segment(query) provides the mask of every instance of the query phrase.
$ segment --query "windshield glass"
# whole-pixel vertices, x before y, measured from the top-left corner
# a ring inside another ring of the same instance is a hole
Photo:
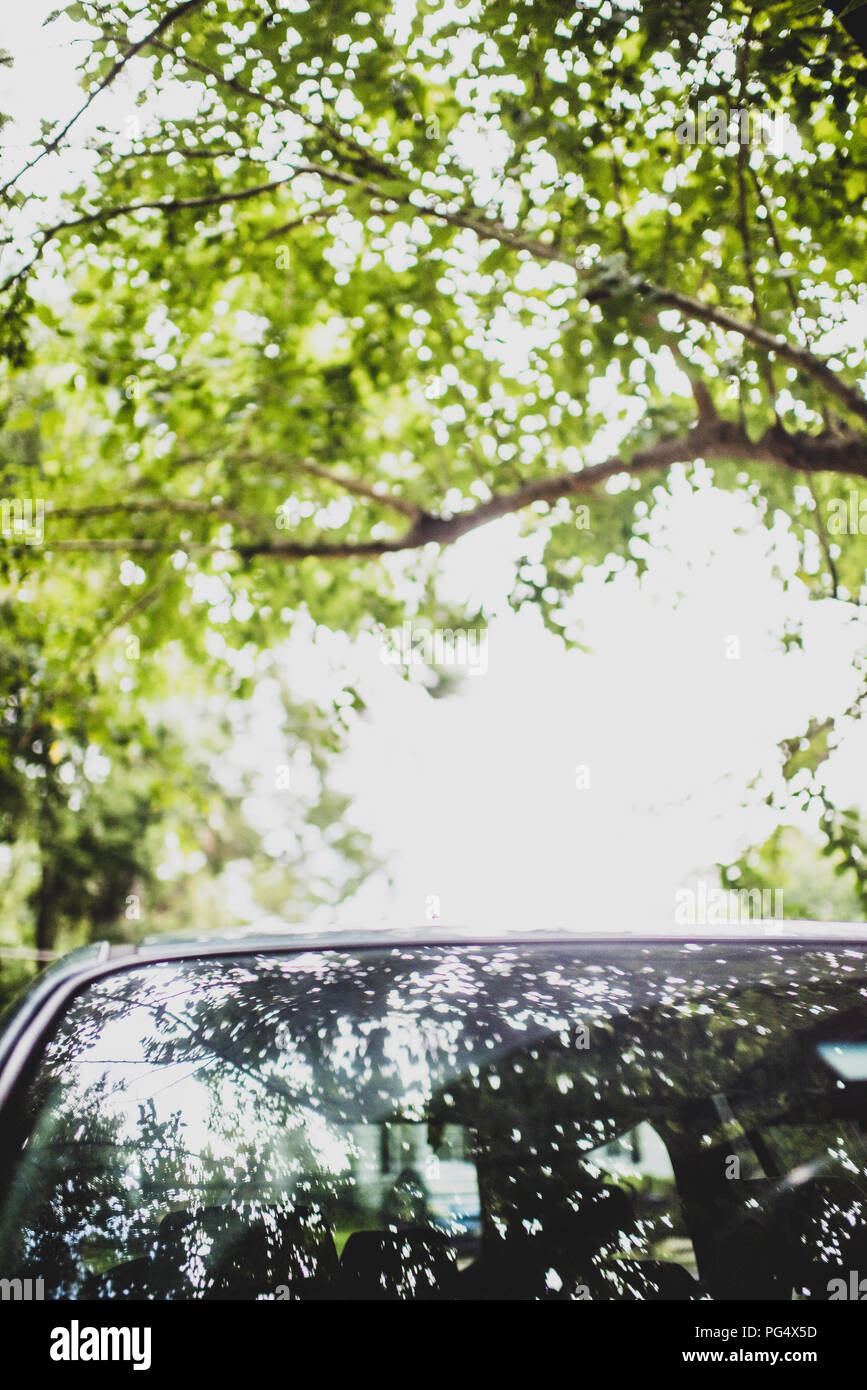
[[[71,1001],[4,1129],[4,1193],[0,1222],[0,1274],[44,1279],[47,1298],[829,1298],[837,1281],[865,1267],[867,996],[864,950],[853,946],[689,944],[432,946],[249,955],[144,965],[104,977]]]

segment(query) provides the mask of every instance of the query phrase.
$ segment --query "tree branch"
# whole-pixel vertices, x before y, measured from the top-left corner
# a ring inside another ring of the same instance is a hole
[[[85,506],[47,506],[47,517],[80,520],[89,520],[121,513],[128,515],[140,513],[168,512],[174,514],[186,514],[218,517],[244,529],[254,528],[255,521],[228,507],[194,499],[141,498],[127,501],[122,500]]]
[[[0,286],[0,292],[4,292],[21,279],[35,266],[48,242],[63,232],[84,226],[97,224],[104,225],[118,218],[141,211],[154,210],[165,214],[220,205],[224,203],[244,201],[284,186],[296,172],[309,172],[301,167],[286,177],[248,188],[234,191],[216,190],[207,194],[185,199],[173,198],[150,200],[118,205],[54,224],[40,232],[40,239],[31,259],[5,279]]]
[[[697,301],[677,291],[656,285],[650,281],[642,280],[633,286],[636,292],[645,295],[656,304],[678,309],[687,317],[704,322],[734,333],[797,367],[820,383],[828,393],[836,397],[854,414],[867,421],[867,400],[859,391],[843,382],[824,360],[803,347],[792,343],[782,336],[775,336],[757,325],[742,321],[723,309]],[[590,293],[587,297],[591,302],[604,296]]]
[[[18,172],[0,188],[0,197],[4,197],[15,184],[46,155],[57,150],[70,129],[87,111],[97,96],[111,84],[130,60],[149,44],[153,44],[168,28],[187,13],[201,6],[205,0],[185,0],[167,13],[144,39],[127,46],[125,51],[102,80],[90,91],[82,105],[55,135],[47,142],[36,156],[25,164]]]
[[[567,250],[555,242],[545,243],[510,231],[475,207],[449,211],[440,202],[422,199],[417,188],[407,192],[386,188],[365,178],[323,165],[300,163],[287,166],[286,176],[264,184],[230,192],[215,190],[197,197],[160,199],[110,207],[56,224],[42,232],[32,259],[0,284],[0,293],[22,279],[38,260],[47,242],[64,231],[88,224],[104,223],[141,210],[155,210],[165,214],[247,200],[280,188],[296,175],[310,174],[340,186],[357,189],[372,197],[410,208],[418,215],[470,230],[483,240],[493,240],[518,252],[525,252],[537,259],[566,264],[579,274],[592,273],[593,267],[583,256]],[[591,303],[598,303],[623,290],[645,297],[655,308],[675,308],[686,317],[738,335],[756,347],[794,365],[817,382],[857,417],[867,422],[867,398],[855,388],[845,383],[826,361],[806,348],[739,318],[719,306],[706,304],[678,291],[637,276],[624,274],[607,277],[605,285],[589,284],[584,297]],[[392,171],[386,168],[384,173],[393,178]]]
[[[697,374],[693,365],[684,353],[679,343],[674,338],[670,346],[673,354],[679,362],[682,370],[688,379],[698,413],[699,423],[709,424],[720,418],[715,406],[710,392],[704,380]]]
[[[219,83],[238,94],[260,102],[274,110],[295,115],[311,128],[324,132],[337,144],[349,149],[364,162],[366,166],[385,176],[393,177],[391,169],[351,137],[346,135],[328,121],[313,118],[297,103],[282,97],[274,97],[253,88],[186,54],[178,55],[176,50],[155,36],[147,40],[151,46],[170,55],[188,68],[214,78]]]
[[[304,471],[329,482],[355,495],[369,499],[404,514],[414,522],[419,521],[424,514],[422,508],[407,499],[391,493],[377,490],[376,486],[367,484],[359,480],[337,474],[326,468],[313,462],[305,461],[296,463],[298,467]]]
[[[236,539],[229,545],[143,538],[104,538],[89,540],[58,540],[45,547],[46,551],[135,552],[235,553],[243,558],[270,556],[288,560],[357,558],[368,559],[422,548],[430,543],[446,547],[481,526],[541,501],[552,504],[563,498],[590,495],[610,478],[622,474],[637,476],[699,459],[772,464],[805,474],[832,472],[867,478],[867,441],[855,434],[792,435],[776,422],[755,442],[741,425],[716,417],[702,421],[685,436],[659,440],[627,458],[620,454],[580,470],[546,475],[499,494],[465,512],[440,517],[417,508],[411,525],[402,535],[385,540],[350,540],[303,542],[279,539]],[[309,470],[345,486],[347,481],[314,466]],[[388,500],[363,484],[361,494],[384,504]]]

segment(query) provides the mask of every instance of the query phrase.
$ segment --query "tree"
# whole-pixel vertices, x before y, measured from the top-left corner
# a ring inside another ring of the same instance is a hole
[[[139,641],[145,687],[175,643],[211,682],[225,677],[238,651],[273,647],[301,614],[348,633],[414,616],[423,623],[481,621],[446,609],[436,589],[438,554],[474,529],[516,512],[545,543],[540,567],[518,564],[512,604],[535,604],[566,642],[578,640],[570,600],[585,574],[646,570],[660,541],[661,502],[679,482],[740,493],[769,528],[784,521],[801,554],[800,570],[782,577],[828,603],[864,599],[865,539],[857,490],[867,473],[863,256],[867,170],[862,92],[867,59],[840,23],[816,7],[690,0],[639,9],[599,3],[571,9],[551,0],[486,0],[452,17],[436,6],[260,4],[218,0],[140,6],[85,0],[64,11],[87,33],[81,113],[43,138],[2,188],[10,226],[0,281],[5,488],[10,497],[46,500],[42,545],[11,519],[1,557],[8,591],[35,595],[20,621],[63,669],[114,630]],[[98,128],[88,178],[47,212],[42,180],[108,91],[128,83],[129,105],[114,126]]]

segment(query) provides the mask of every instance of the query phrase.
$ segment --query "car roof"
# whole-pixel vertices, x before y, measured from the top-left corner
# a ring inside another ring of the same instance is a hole
[[[550,944],[619,948],[708,943],[729,946],[786,942],[804,947],[825,945],[867,945],[867,923],[811,922],[788,920],[754,920],[737,924],[673,926],[672,921],[600,927],[571,925],[556,927],[457,926],[428,921],[421,924],[331,928],[318,925],[288,924],[271,920],[227,930],[152,937],[137,943],[97,943],[69,952],[40,973],[28,989],[0,1019],[0,1103],[1,1107],[38,1038],[44,1033],[49,1019],[73,994],[107,974],[151,963],[293,951],[515,944],[535,945]]]
[[[788,919],[755,919],[730,925],[672,925],[670,920],[611,926],[573,925],[549,926],[459,925],[435,922],[338,927],[280,922],[273,919],[216,931],[204,930],[153,935],[136,942],[112,943],[104,940],[66,952],[39,974],[38,980],[62,974],[89,973],[94,965],[123,958],[128,965],[134,959],[143,962],[256,951],[354,949],[371,947],[506,944],[555,944],[717,941],[721,944],[766,940],[867,942],[867,922],[822,922]]]
[[[341,949],[353,946],[467,944],[562,942],[668,940],[686,942],[699,939],[723,942],[734,940],[794,939],[806,942],[831,939],[867,941],[867,922],[821,922],[786,919],[756,919],[729,925],[672,925],[670,921],[595,927],[591,924],[551,926],[459,925],[436,922],[349,927],[336,927],[268,922],[244,925],[217,933],[205,931],[146,937],[132,949],[140,956],[160,955],[180,945],[196,946],[196,953],[207,954],[239,946],[248,951],[261,944],[271,950],[283,943],[289,948]]]
[[[569,924],[556,926],[470,925],[434,922],[347,926],[282,923],[271,919],[216,931],[204,929],[147,936],[138,942],[112,946],[104,942],[72,952],[69,956],[132,954],[144,960],[184,954],[221,954],[238,947],[245,952],[263,949],[338,949],[398,945],[419,946],[543,942],[556,943],[607,942],[716,940],[722,943],[734,940],[792,939],[806,942],[824,940],[867,940],[867,922],[822,922],[787,919],[745,920],[737,923],[673,925],[670,920],[611,925]]]
[[[351,928],[269,921],[227,929],[151,936],[136,943],[99,942],[67,952],[39,974],[31,986],[0,1021],[0,1029],[18,1006],[34,995],[42,996],[70,978],[81,980],[135,965],[207,957],[305,950],[348,950],[397,947],[474,946],[505,944],[626,945],[713,942],[725,945],[779,941],[807,944],[832,943],[867,944],[867,923],[817,922],[786,919],[755,920],[720,926],[703,925],[673,926],[670,921],[600,928],[572,925],[555,927],[461,926],[429,922],[413,925],[392,924]]]

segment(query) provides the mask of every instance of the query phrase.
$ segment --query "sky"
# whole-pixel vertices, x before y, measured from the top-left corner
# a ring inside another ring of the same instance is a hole
[[[714,868],[764,840],[777,822],[763,798],[778,783],[775,743],[803,731],[810,718],[840,713],[858,691],[851,655],[866,639],[865,623],[843,604],[783,593],[773,567],[795,568],[791,544],[781,531],[771,536],[736,497],[682,487],[669,502],[665,545],[641,585],[627,574],[612,584],[583,583],[570,602],[589,652],[567,652],[534,613],[512,614],[506,602],[517,558],[538,549],[510,516],[462,539],[443,557],[443,593],[458,600],[482,598],[493,616],[484,647],[486,669],[466,676],[457,695],[436,700],[384,661],[381,640],[333,634],[314,643],[310,628],[299,622],[281,655],[298,698],[320,697],[338,670],[357,683],[368,706],[335,770],[335,783],[353,797],[352,821],[369,831],[385,868],[326,920],[349,926],[393,922],[585,927],[672,920],[678,888],[717,880]],[[12,50],[17,66],[2,73],[0,108],[21,114],[12,142],[24,144],[41,117],[56,121],[78,107],[73,54],[59,25],[42,34],[39,20],[52,6],[33,1],[8,13],[0,44]],[[285,827],[285,804],[271,792],[280,741],[274,689],[266,681],[254,697],[254,735],[240,736],[232,757],[261,771],[262,792],[247,805],[252,822],[277,840]],[[862,802],[867,753],[867,729],[853,725],[827,766],[827,783],[839,806]],[[239,919],[257,916],[242,865],[227,886]],[[779,633],[797,620],[803,622],[804,648],[784,653]],[[126,96],[107,97],[95,116],[118,120]],[[5,146],[0,168],[18,167],[23,150]],[[73,172],[80,156],[72,153],[65,167]]]

